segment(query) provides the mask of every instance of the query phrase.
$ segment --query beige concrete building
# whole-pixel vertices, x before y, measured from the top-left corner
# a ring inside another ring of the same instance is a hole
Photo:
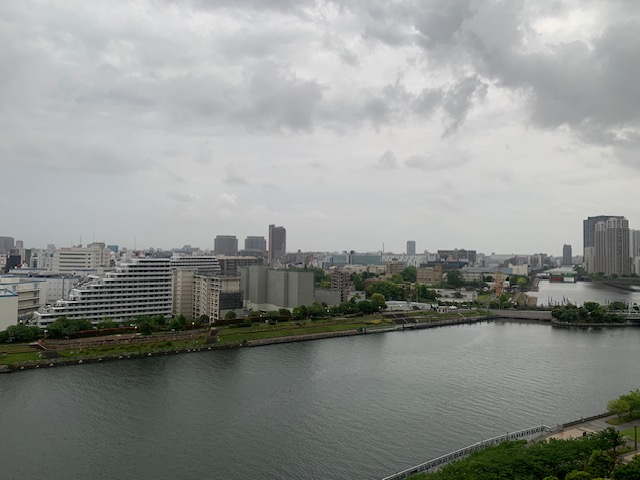
[[[52,271],[57,272],[68,272],[90,270],[102,271],[110,266],[110,252],[104,243],[93,243],[85,247],[65,247],[56,249],[53,255],[52,262]]]
[[[216,323],[226,315],[230,311],[234,311],[237,315],[242,315],[243,311],[243,304],[240,283],[241,285],[240,276],[236,275],[195,275],[194,280],[193,300],[194,306],[194,319],[204,315],[208,316],[211,323]]]
[[[432,285],[441,283],[443,278],[443,273],[442,266],[438,265],[432,267],[421,267],[417,268],[416,283],[421,284]]]
[[[182,315],[189,320],[193,320],[195,311],[194,302],[194,298],[195,276],[198,268],[180,268],[173,271],[172,286],[173,296],[172,307],[172,311],[174,315],[178,316]]]

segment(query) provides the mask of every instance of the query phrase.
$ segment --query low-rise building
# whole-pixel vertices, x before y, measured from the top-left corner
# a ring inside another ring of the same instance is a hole
[[[15,292],[7,288],[0,288],[0,331],[6,330],[10,326],[18,324],[18,293]]]
[[[441,265],[436,265],[432,267],[418,267],[416,270],[416,283],[420,284],[431,285],[442,283],[443,275],[443,270]]]
[[[42,279],[17,277],[13,275],[0,275],[0,287],[12,291],[18,295],[17,321],[26,322],[30,321],[36,311],[45,305],[46,297],[46,281]]]

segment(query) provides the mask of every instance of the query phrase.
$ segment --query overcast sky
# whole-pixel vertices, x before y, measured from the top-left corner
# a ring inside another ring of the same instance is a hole
[[[419,0],[411,1],[365,0],[314,1],[308,0],[156,0],[125,2],[2,0],[0,4],[0,100],[1,234],[23,239],[26,246],[68,245],[96,241],[139,247],[212,246],[216,234],[246,235],[267,235],[268,223],[286,226],[288,250],[380,250],[404,252],[406,240],[417,240],[417,251],[457,248],[500,253],[562,253],[562,243],[572,243],[575,255],[582,252],[582,219],[593,214],[626,215],[632,228],[640,228],[640,7],[638,0]]]

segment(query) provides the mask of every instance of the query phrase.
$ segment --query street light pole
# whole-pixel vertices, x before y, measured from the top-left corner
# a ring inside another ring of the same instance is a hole
[[[637,431],[638,425],[635,425],[634,428],[634,449],[637,450],[638,448],[638,440]]]

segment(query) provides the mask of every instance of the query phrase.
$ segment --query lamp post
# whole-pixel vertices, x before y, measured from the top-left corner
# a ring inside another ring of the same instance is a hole
[[[635,425],[634,428],[634,449],[637,450],[638,448],[638,440],[637,431],[638,425]]]

